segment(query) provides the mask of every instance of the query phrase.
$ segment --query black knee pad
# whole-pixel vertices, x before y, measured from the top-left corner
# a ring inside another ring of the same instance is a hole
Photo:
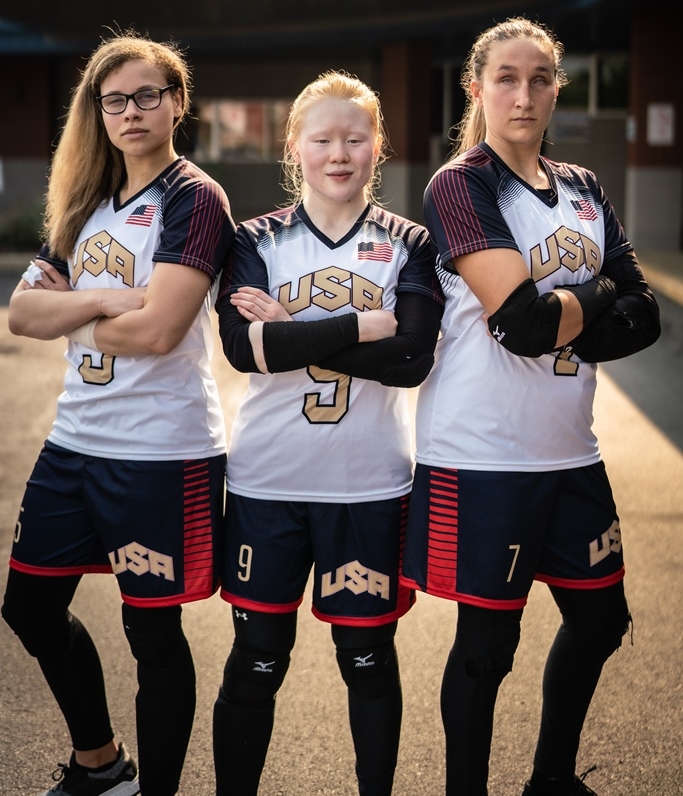
[[[68,649],[77,630],[78,620],[67,611],[56,615],[51,611],[47,610],[38,614],[33,614],[7,602],[2,607],[2,615],[6,622],[20,640],[27,651],[32,656],[38,658],[53,654],[57,654]]]
[[[364,698],[378,698],[385,695],[395,688],[400,686],[399,668],[395,647],[393,641],[386,644],[369,647],[362,649],[337,649],[336,654],[338,665],[343,679],[349,690]]]
[[[129,643],[132,654],[138,662],[156,663],[172,658],[178,654],[185,654],[188,646],[181,624],[181,606],[161,608],[137,608],[124,603],[122,609],[124,631]]]
[[[243,707],[258,706],[272,701],[283,682],[290,664],[290,654],[274,653],[251,649],[236,640],[225,665],[223,683],[221,688],[222,696],[230,702]]]
[[[468,676],[478,680],[484,677],[496,679],[500,682],[512,670],[515,652],[519,643],[522,610],[506,611],[494,611],[467,605],[459,604],[458,630],[454,649],[458,649],[460,658],[464,663],[465,670]]]
[[[568,590],[560,593],[558,602],[563,618],[563,625],[568,633],[592,655],[598,654],[605,660],[621,646],[623,636],[630,632],[632,621],[622,583],[603,589],[572,592]]]
[[[585,646],[593,652],[600,652],[606,661],[621,645],[623,637],[629,632],[632,625],[632,618],[625,603],[623,609],[616,612],[611,616],[596,619],[596,624],[583,630],[581,636]]]
[[[10,569],[8,575],[6,591],[1,611],[3,618],[20,640],[30,655],[39,658],[51,655],[61,654],[69,648],[82,626],[78,619],[70,613],[69,607],[81,576],[47,577],[29,575]]]

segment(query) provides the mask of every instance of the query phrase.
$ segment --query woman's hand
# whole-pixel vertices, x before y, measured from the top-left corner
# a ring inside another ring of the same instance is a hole
[[[240,288],[234,293],[230,295],[230,301],[238,310],[242,316],[251,322],[260,321],[264,322],[281,321],[292,321],[291,317],[280,303],[261,289],[246,286]]]
[[[48,290],[63,291],[67,292],[72,290],[67,278],[60,273],[57,269],[45,260],[38,259],[36,262],[32,261],[29,268],[22,277],[17,290]],[[32,271],[35,271],[36,268],[40,270],[40,275],[34,277],[32,284],[24,279],[25,275]]]
[[[124,314],[130,311],[143,309],[146,291],[145,287],[118,289],[111,288],[105,289],[101,289],[102,296],[100,306],[101,314],[107,317],[113,318]]]
[[[397,322],[393,313],[385,310],[370,310],[358,314],[359,342],[370,342],[396,336]]]

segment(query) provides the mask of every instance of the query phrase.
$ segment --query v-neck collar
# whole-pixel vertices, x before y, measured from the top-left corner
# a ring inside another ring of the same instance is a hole
[[[331,249],[339,248],[343,246],[356,235],[359,227],[366,219],[372,206],[368,204],[346,234],[340,240],[336,241],[332,240],[317,228],[304,208],[303,204],[299,204],[295,209],[295,213],[304,223],[315,237],[326,246]]]
[[[112,198],[113,202],[114,211],[117,212],[135,202],[152,186],[167,176],[177,165],[184,158],[181,156],[175,160],[158,175],[135,194],[130,197],[123,203],[120,202],[120,189],[116,190]]]
[[[493,149],[484,142],[480,142],[479,147],[502,167],[506,170],[508,174],[547,205],[552,208],[556,205],[558,200],[555,176],[552,171],[548,168],[544,159],[539,155],[539,162],[547,176],[549,185],[549,189],[537,189],[532,186],[511,169]]]

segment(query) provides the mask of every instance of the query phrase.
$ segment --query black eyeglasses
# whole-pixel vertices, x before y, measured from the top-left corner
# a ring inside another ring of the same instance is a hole
[[[162,88],[149,88],[140,90],[131,94],[115,93],[99,96],[95,98],[105,113],[113,115],[121,114],[126,110],[129,100],[132,99],[137,107],[142,110],[150,110],[155,109],[160,106],[162,97],[165,92],[176,87],[175,83]]]

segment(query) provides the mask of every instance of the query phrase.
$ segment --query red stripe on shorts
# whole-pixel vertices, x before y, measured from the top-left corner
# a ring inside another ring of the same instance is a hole
[[[198,592],[210,594],[213,590],[213,544],[210,497],[209,467],[206,461],[187,462],[184,477],[184,563],[185,594],[190,594]]]
[[[430,474],[430,487],[428,533],[427,574],[427,592],[433,588],[437,593],[453,593],[457,591],[458,511],[458,471],[446,473],[432,470]]]

